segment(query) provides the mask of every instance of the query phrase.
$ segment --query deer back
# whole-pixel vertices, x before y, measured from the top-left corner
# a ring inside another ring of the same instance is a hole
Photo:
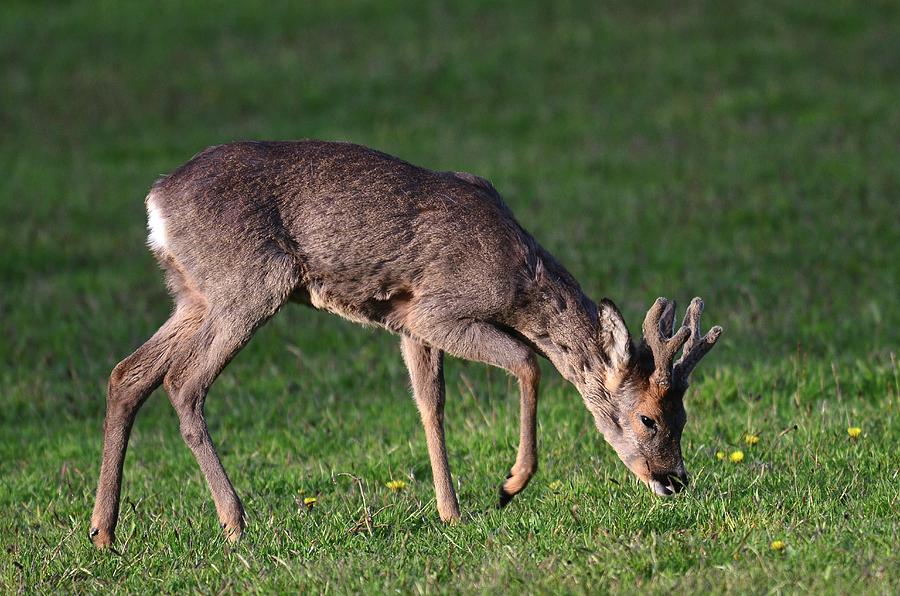
[[[156,184],[148,200],[162,215],[167,246],[204,289],[228,283],[252,271],[264,283],[268,263],[291,259],[302,280],[292,298],[361,322],[378,323],[398,330],[410,309],[426,300],[456,315],[499,319],[515,310],[517,299],[532,281],[537,249],[533,239],[519,226],[498,193],[486,180],[466,173],[431,171],[359,145],[314,141],[293,142],[241,142],[209,148]]]

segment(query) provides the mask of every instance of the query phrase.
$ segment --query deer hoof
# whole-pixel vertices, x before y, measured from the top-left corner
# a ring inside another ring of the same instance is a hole
[[[528,484],[534,473],[535,467],[513,469],[507,476],[505,480],[501,485],[499,491],[499,499],[498,508],[503,508],[511,501],[513,497],[523,491]]]
[[[507,492],[504,485],[501,485],[499,489],[499,499],[497,507],[499,510],[505,507],[513,500],[514,494]]]
[[[515,493],[507,490],[507,485],[509,480],[514,477],[511,471],[506,477],[505,481],[500,485],[499,490],[499,499],[497,507],[499,509],[503,508],[510,503],[515,495]]]
[[[243,534],[243,529],[240,525],[232,526],[228,524],[221,524],[221,527],[225,534],[226,538],[229,543],[234,544],[238,542],[241,538]]]
[[[459,509],[458,504],[452,504],[445,507],[439,507],[438,510],[439,517],[442,522],[453,525],[460,522],[461,516]]]
[[[103,531],[96,527],[92,527],[89,533],[89,537],[96,548],[105,549],[112,545],[114,538],[113,531]]]

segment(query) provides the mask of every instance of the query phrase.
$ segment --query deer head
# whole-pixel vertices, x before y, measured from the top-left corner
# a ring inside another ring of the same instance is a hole
[[[683,326],[676,331],[675,302],[660,297],[649,310],[643,324],[643,338],[640,344],[635,348],[622,316],[613,303],[605,299],[601,302],[599,312],[600,345],[606,356],[601,399],[586,399],[597,427],[630,470],[657,494],[667,496],[679,492],[687,483],[688,478],[681,453],[680,442],[686,419],[683,401],[692,369],[714,345],[723,330],[717,325],[704,335],[700,335],[700,318],[703,308],[703,300],[694,297],[687,309]],[[674,361],[680,349],[683,355]]]

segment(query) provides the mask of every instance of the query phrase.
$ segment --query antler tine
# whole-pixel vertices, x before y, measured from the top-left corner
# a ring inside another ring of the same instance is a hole
[[[667,385],[671,382],[673,369],[672,363],[676,354],[688,340],[691,333],[690,329],[684,326],[675,333],[675,302],[660,297],[649,310],[642,325],[643,340],[652,353],[654,362],[654,370],[652,377],[658,384]]]
[[[708,333],[701,336],[700,331],[700,319],[704,305],[703,300],[696,296],[688,306],[683,324],[691,330],[690,336],[684,347],[683,356],[674,364],[674,377],[686,385],[691,372],[697,364],[715,344],[719,338],[723,330],[720,326],[713,326]]]

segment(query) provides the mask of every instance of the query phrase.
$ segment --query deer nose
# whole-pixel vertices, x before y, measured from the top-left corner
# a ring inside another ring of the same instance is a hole
[[[686,472],[682,469],[676,472],[658,473],[653,474],[649,484],[654,493],[661,496],[671,496],[680,492],[688,485],[688,477]]]

